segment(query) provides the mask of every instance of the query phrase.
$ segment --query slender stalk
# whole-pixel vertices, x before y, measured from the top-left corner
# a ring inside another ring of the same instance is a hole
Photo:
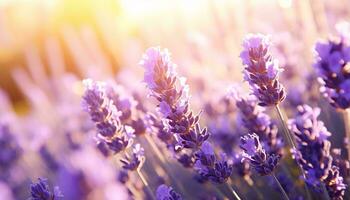
[[[145,134],[145,137],[147,141],[151,147],[151,148],[155,153],[158,158],[159,158],[160,162],[160,164],[164,169],[171,180],[175,183],[176,187],[184,193],[186,192],[186,191],[180,183],[178,182],[176,177],[174,177],[172,172],[169,167],[168,168],[167,162],[163,155],[160,151],[156,144],[154,142],[152,138],[147,134]]]
[[[146,179],[141,171],[141,168],[144,163],[144,162],[143,160],[139,167],[136,171],[141,180],[147,191],[151,197],[151,199],[156,200],[156,198],[153,193],[153,192],[150,187]],[[125,154],[129,159],[130,157],[127,151],[124,151]]]
[[[289,144],[292,148],[296,149],[296,146],[292,136],[291,135],[288,128],[287,129],[287,125],[286,122],[278,105],[275,106],[275,107],[281,121],[284,131],[285,139],[286,137]]]
[[[140,198],[141,200],[142,196],[133,185],[129,182],[127,182],[126,185],[127,187],[135,198],[138,199]]]
[[[131,191],[132,195],[136,197],[136,199],[142,198],[142,193],[141,195],[140,191],[136,190],[136,189],[133,184],[129,181],[128,180],[125,184],[127,188]],[[119,159],[118,161],[117,156],[113,156],[112,158],[113,162],[115,165],[116,166],[120,168],[122,168],[119,162],[118,163]]]
[[[156,200],[156,198],[153,193],[153,192],[150,187],[147,181],[142,173],[140,169],[135,170],[137,171],[137,175],[138,174],[146,189],[153,200]]]
[[[295,149],[296,149],[296,144],[295,146],[294,138],[290,132],[287,126],[286,120],[285,120],[281,111],[278,105],[275,106],[275,107],[278,114],[280,120],[282,124],[284,131],[283,130],[285,138],[287,138],[288,141],[290,146]],[[306,189],[306,194],[308,199],[311,199],[311,196],[308,188],[306,184],[307,183],[304,183],[305,191]],[[304,171],[302,167],[297,163],[296,163],[300,170],[304,179],[306,179],[306,176]]]
[[[287,200],[289,200],[289,198],[286,192],[285,191],[277,178],[273,172],[272,174],[271,174],[273,178],[274,178],[280,189],[283,194],[284,198]]]
[[[349,141],[350,139],[350,109],[347,109],[343,111],[344,121],[345,129],[346,133],[345,136]],[[350,161],[350,145],[347,145],[348,154],[348,158]]]
[[[241,199],[234,189],[230,186],[230,184],[226,181],[224,185],[230,192],[230,195],[234,197],[235,199],[240,200],[241,200]]]
[[[162,163],[165,163],[166,161],[163,155],[159,150],[159,149],[155,143],[154,142],[152,138],[147,134],[145,134],[145,137],[147,141],[151,147],[152,149],[155,153],[159,159]]]

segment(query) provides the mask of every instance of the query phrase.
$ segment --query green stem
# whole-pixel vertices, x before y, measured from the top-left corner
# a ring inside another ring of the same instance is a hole
[[[144,185],[147,191],[153,200],[156,200],[156,198],[153,193],[153,192],[150,187],[147,181],[142,173],[140,169],[137,169],[136,171]]]
[[[230,195],[234,197],[235,199],[240,200],[241,200],[241,199],[234,189],[230,186],[228,182],[226,181],[224,185],[225,185],[228,190],[230,191]],[[231,197],[230,199],[232,199]]]
[[[184,193],[187,191],[183,188],[183,187],[177,180],[177,178],[173,176],[173,174],[170,168],[168,167],[167,162],[163,155],[160,151],[156,144],[154,142],[152,138],[147,134],[145,134],[145,137],[148,143],[151,147],[151,148],[154,152],[160,161],[160,163],[163,168],[166,172],[170,179],[175,183],[176,187]]]
[[[283,194],[284,198],[287,200],[289,200],[289,198],[286,192],[285,191],[277,178],[273,172],[272,174],[271,174],[273,178],[274,178],[280,189]]]
[[[286,120],[285,120],[281,111],[278,105],[275,106],[275,107],[278,114],[280,120],[282,124],[283,130],[284,128],[283,134],[284,132],[284,137],[287,138],[289,145],[290,146],[294,149],[296,149],[296,145],[295,144],[294,139],[287,126]],[[306,190],[307,199],[311,199],[311,196],[308,188],[305,182],[304,181],[305,192]],[[296,163],[300,170],[304,179],[306,179],[306,176],[304,171],[302,167],[297,163]]]
[[[347,139],[350,140],[350,109],[347,109],[343,111],[344,122],[345,128],[345,137],[349,138]],[[348,158],[350,161],[350,146],[349,144],[347,148],[348,152]]]
[[[146,189],[148,194],[150,195],[151,199],[156,200],[156,198],[153,193],[153,192],[150,187],[146,179],[141,171],[141,167],[142,167],[144,163],[144,159],[140,164],[138,169],[136,169],[136,171],[142,182]],[[130,158],[130,157],[127,151],[125,150],[124,152],[126,156],[126,157]]]
[[[280,121],[281,121],[284,132],[285,138],[287,138],[287,140],[289,144],[292,148],[296,149],[296,146],[287,126],[286,122],[278,105],[275,106],[275,107],[280,119]]]

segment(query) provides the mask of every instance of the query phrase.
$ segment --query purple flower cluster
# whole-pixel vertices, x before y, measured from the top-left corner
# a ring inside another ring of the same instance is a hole
[[[184,148],[195,151],[199,149],[203,143],[205,141],[210,137],[206,129],[201,129],[199,123],[199,115],[194,115],[189,106],[189,87],[186,83],[185,78],[177,76],[175,69],[176,65],[171,61],[170,56],[167,50],[162,50],[158,47],[148,48],[140,64],[145,68],[144,81],[151,92],[151,96],[155,97],[159,102],[158,106],[159,110],[163,117],[161,125],[164,127],[160,127],[163,131],[162,137],[163,136],[171,141],[173,137],[177,140],[173,147],[175,151],[179,151]],[[182,154],[178,160],[185,166],[191,167],[193,163],[193,152]],[[169,137],[169,133],[174,135]]]
[[[210,143],[206,141],[207,142],[204,142],[200,150],[196,152],[195,157],[196,155],[196,162],[194,166],[197,171],[201,177],[205,180],[209,180],[215,183],[222,183],[226,182],[229,177],[231,176],[233,169],[233,165],[229,162],[224,154],[223,154],[221,159],[217,159],[215,155],[214,150]]]
[[[123,104],[120,97],[115,90],[111,86],[101,82],[96,82],[88,79],[83,81],[86,89],[83,98],[83,108],[89,113],[91,118],[95,123],[99,133],[100,141],[97,147],[105,156],[109,156],[109,150],[116,154],[125,150],[132,145],[134,136],[134,129],[130,126],[122,124],[120,117],[124,116],[123,118],[124,124],[131,117],[132,107],[136,106],[136,101],[126,99]],[[139,169],[145,160],[143,148],[139,144],[133,145],[133,152],[132,156],[126,155],[124,159],[121,160],[124,169],[133,171]],[[116,109],[117,106],[124,110],[125,113],[122,113]],[[120,102],[117,105],[115,101]]]
[[[54,187],[53,192],[50,188],[46,179],[40,178],[38,178],[38,182],[36,183],[32,183],[30,186],[31,198],[29,199],[34,200],[57,200],[63,198],[63,196],[58,187]]]
[[[116,108],[112,100],[108,98],[106,88],[106,83],[98,82],[88,79],[84,80],[85,92],[83,96],[83,103],[82,103],[84,110],[88,112],[90,116],[92,121],[95,122],[99,135],[103,140],[100,142],[105,142],[109,148],[111,150],[115,153],[119,153],[119,152],[124,150],[132,143],[133,131],[131,127],[126,127],[122,125],[119,118],[121,114]]]
[[[270,50],[271,43],[268,37],[261,34],[250,34],[244,39],[243,46],[243,50],[240,55],[242,62],[245,67],[244,72],[244,78],[249,84],[253,91],[253,94],[257,97],[259,101],[259,105],[263,106],[267,106],[276,105],[285,99],[285,90],[278,80],[279,74],[282,70],[278,64],[277,60],[272,57]]]
[[[126,159],[122,159],[121,161],[123,164],[123,168],[127,170],[133,171],[138,169],[139,166],[141,166],[145,159],[144,154],[144,149],[139,145],[141,144],[135,144],[133,148],[133,152],[131,157],[126,156]]]
[[[241,124],[235,123],[237,115],[237,110],[236,103],[233,97],[235,97],[237,92],[235,85],[229,87],[227,91],[223,94],[216,100],[212,100],[206,103],[205,108],[205,112],[207,120],[208,125],[208,129],[211,134],[211,139],[215,149],[217,148],[223,151],[232,161],[233,174],[239,176],[243,178],[250,184],[252,184],[251,176],[251,172],[249,168],[249,164],[246,160],[242,162],[242,158],[239,147],[237,148],[239,142],[241,130]]]
[[[120,132],[122,128],[119,118],[121,114],[116,108],[112,101],[107,97],[106,84],[102,82],[97,82],[90,79],[83,80],[85,91],[83,97],[82,106],[85,111],[89,113],[91,120],[95,123],[99,133],[102,137],[111,138],[115,135],[116,132]]]
[[[343,158],[343,154],[341,150],[342,149],[333,148],[331,152],[331,153],[333,160],[333,165],[337,166],[339,169],[339,171],[342,176],[345,180],[348,180],[350,177],[350,160],[346,159],[348,158]]]
[[[327,41],[320,41],[316,44],[315,48],[317,55],[316,60],[314,66],[318,72],[319,80],[322,85],[320,89],[324,96],[328,98],[332,106],[337,108],[344,109],[350,108],[350,38],[342,37],[336,39],[334,38]]]
[[[181,147],[194,149],[199,148],[204,141],[208,139],[209,135],[205,129],[201,129],[199,123],[199,115],[194,115],[189,108],[189,87],[186,83],[185,78],[177,76],[175,69],[176,65],[171,61],[170,56],[167,50],[162,50],[158,47],[156,48],[149,48],[144,55],[141,64],[145,70],[144,80],[151,92],[151,96],[154,96],[159,102],[158,106],[160,112],[167,121],[170,131],[175,134]]]
[[[159,112],[164,116],[163,121],[164,129],[169,130],[165,133],[170,133],[176,138],[176,145],[174,150],[180,154],[178,160],[183,166],[188,167],[194,166],[201,178],[217,183],[224,183],[230,176],[233,170],[232,166],[224,156],[221,160],[217,160],[214,153],[210,144],[206,141],[209,137],[206,128],[201,130],[199,123],[199,115],[194,115],[189,106],[189,87],[186,83],[184,78],[177,75],[175,69],[175,64],[172,63],[170,56],[167,50],[162,50],[159,47],[155,48],[149,48],[144,55],[141,64],[145,70],[144,80],[151,91],[151,96],[154,96],[158,101]],[[184,149],[187,151],[179,152]]]
[[[306,105],[298,106],[298,112],[295,117],[289,121],[289,127],[291,131],[295,134],[297,142],[297,149],[294,153],[295,158],[305,171],[307,177],[307,181],[313,185],[317,185],[321,181],[327,176],[332,164],[332,158],[330,154],[330,150],[331,144],[327,139],[331,134],[326,128],[323,123],[317,119],[320,113],[320,109],[316,108],[314,109]]]
[[[156,196],[157,200],[182,200],[182,198],[173,188],[166,186],[168,185],[163,184],[159,186],[158,187],[156,192]]]
[[[332,199],[341,199],[344,194],[345,186],[343,183],[343,178],[339,174],[339,168],[333,165],[333,159],[330,153],[331,144],[328,138],[331,134],[324,125],[324,123],[318,119],[321,110],[318,108],[314,108],[314,109],[307,105],[302,105],[297,108],[298,112],[295,117],[289,121],[289,129],[295,134],[297,143],[297,149],[293,153],[298,163],[304,170],[306,174],[306,181],[310,184],[317,187],[324,183]]]
[[[280,156],[279,155],[271,154],[267,154],[260,143],[259,136],[254,133],[252,134],[248,134],[244,136],[241,137],[240,148],[244,151],[242,155],[243,155],[243,160],[247,160],[252,168],[260,175],[263,176],[271,174],[274,170],[279,162],[280,158]]]
[[[258,105],[257,99],[253,96],[249,96],[245,97],[236,97],[236,105],[239,111],[238,120],[239,118],[239,124],[243,125],[248,131],[248,132],[257,134],[259,137],[263,147],[268,154],[282,155],[283,147],[283,143],[280,137],[278,137],[278,129],[276,124],[272,122],[269,116],[264,113],[264,108]]]
[[[329,197],[333,200],[343,200],[347,186],[343,181],[343,177],[341,175],[340,177],[339,168],[336,166],[332,166],[332,167],[329,171],[327,178],[323,181],[325,183],[328,193]]]

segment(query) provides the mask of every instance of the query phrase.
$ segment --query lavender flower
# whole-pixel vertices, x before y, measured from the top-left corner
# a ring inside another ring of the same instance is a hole
[[[103,156],[108,157],[110,156],[110,152],[111,153],[109,148],[105,141],[102,141],[102,140],[98,142],[96,148],[97,146],[97,149],[101,152]]]
[[[253,94],[257,97],[259,101],[259,105],[263,106],[267,106],[276,105],[285,99],[285,92],[284,87],[280,84],[278,80],[279,74],[282,70],[279,66],[277,60],[273,58],[270,53],[270,49],[271,43],[268,37],[260,34],[249,34],[245,39],[243,43],[243,50],[240,55],[242,62],[245,67],[244,72],[244,78],[250,85],[253,91]]]
[[[134,136],[134,129],[128,126],[125,126],[123,127],[124,131],[120,133],[119,132],[119,136],[117,135],[108,140],[105,141],[110,150],[112,150],[115,154],[124,150],[132,144]]]
[[[337,149],[336,148],[332,149],[331,153],[333,160],[333,165],[338,167],[339,169],[340,175],[346,180],[348,180],[350,177],[350,161],[348,159],[344,158],[342,158],[342,153],[341,149]]]
[[[233,169],[232,163],[228,161],[226,156],[222,155],[220,160],[217,159],[214,153],[213,147],[212,147],[210,143],[206,141],[207,142],[204,142],[200,150],[195,154],[196,158],[195,168],[201,177],[202,177],[215,183],[222,183],[226,182],[229,177],[231,176]]]
[[[337,108],[344,109],[350,108],[350,42],[349,44],[350,39],[349,36],[339,38],[335,39],[330,39],[327,41],[320,41],[316,43],[315,50],[317,52],[314,66],[318,72],[319,80],[322,85],[320,89],[326,98],[327,97],[332,106]]]
[[[85,92],[83,96],[83,100],[82,105],[85,111],[89,113],[92,121],[95,122],[100,135],[104,137],[111,138],[118,132],[122,132],[122,127],[119,120],[120,112],[119,113],[111,100],[107,98],[106,93],[105,83],[92,81],[91,79],[87,79],[83,81],[85,88]]]
[[[159,186],[158,187],[156,192],[156,196],[157,200],[182,200],[182,199],[181,195],[174,191],[173,188],[167,186],[163,184]]]
[[[280,137],[278,137],[278,129],[276,124],[272,122],[269,116],[264,113],[264,108],[259,106],[257,100],[254,96],[249,96],[247,97],[240,97],[236,98],[236,105],[239,111],[238,120],[239,118],[239,124],[243,125],[249,132],[254,133],[258,135],[261,141],[264,148],[268,154],[282,155],[283,147],[283,143]]]
[[[289,129],[295,134],[297,143],[297,148],[293,153],[299,165],[304,169],[308,183],[312,185],[316,186],[328,176],[329,170],[331,170],[332,164],[332,158],[330,154],[330,148],[331,144],[327,139],[331,134],[326,128],[323,123],[317,119],[320,113],[320,109],[316,108],[314,109],[307,105],[297,107],[298,112],[294,119],[289,120]]]
[[[105,83],[97,82],[88,79],[83,81],[86,89],[83,98],[83,108],[89,113],[91,118],[95,123],[98,130],[99,134],[104,142],[114,153],[118,153],[128,147],[132,143],[134,135],[133,132],[135,131],[130,127],[126,126],[122,126],[119,117],[122,115],[117,110],[112,100],[107,97],[106,87]]]
[[[252,168],[260,175],[263,176],[268,175],[272,173],[276,167],[280,159],[280,155],[270,154],[266,154],[266,153],[261,144],[259,140],[259,138],[254,132],[253,134],[249,134],[241,137],[241,141],[240,148],[244,151],[242,155],[243,155],[243,160],[247,160]]]
[[[182,164],[182,166],[186,167],[187,168],[192,168],[194,166],[196,159],[195,161],[195,157],[193,153],[185,153],[181,152],[181,154],[178,158],[177,160]]]
[[[128,157],[128,156],[124,159],[121,160],[121,161],[123,164],[123,168],[127,170],[133,171],[139,169],[142,165],[145,159],[144,154],[144,149],[139,145],[141,144],[136,144],[133,148],[133,153],[131,157]]]
[[[174,134],[171,133],[170,128],[167,124],[167,121],[165,120],[160,119],[157,117],[153,115],[150,115],[150,118],[153,124],[153,127],[158,130],[156,130],[157,136],[162,142],[166,144],[168,148],[174,148],[177,142]]]
[[[38,178],[38,182],[37,183],[33,183],[30,185],[31,197],[30,199],[33,200],[55,200],[63,198],[63,196],[58,187],[54,187],[54,190],[52,191],[49,186],[46,179]]]
[[[343,183],[343,177],[340,176],[339,172],[339,168],[335,166],[332,166],[332,167],[329,171],[327,178],[324,181],[325,185],[329,195],[332,200],[343,200],[343,199],[347,185]]]
[[[298,112],[295,118],[289,121],[291,131],[296,135],[297,141],[297,150],[294,151],[294,155],[301,167],[305,170],[308,183],[317,187],[324,183],[329,195],[333,199],[342,199],[346,186],[343,182],[343,178],[339,174],[339,168],[336,166],[337,162],[333,162],[333,158],[330,154],[331,143],[327,139],[331,134],[324,125],[323,122],[317,119],[320,113],[320,108],[314,108],[314,109],[307,105],[298,106]]]
[[[107,85],[106,90],[107,97],[113,102],[113,104],[116,108],[121,113],[119,118],[122,123],[125,124],[130,120],[131,120],[133,114],[134,114],[137,104],[138,104],[136,100],[131,96],[127,95],[122,86],[116,85],[111,83]]]
[[[189,109],[189,88],[184,78],[177,76],[175,69],[176,65],[171,62],[170,56],[167,50],[161,50],[159,47],[147,49],[140,64],[145,68],[144,80],[148,87],[151,91],[151,95],[157,99],[159,103],[158,105],[159,111],[168,120],[168,124],[171,132],[177,136],[180,145],[185,148],[199,148],[203,142],[208,139],[209,135],[205,129],[201,130],[199,123],[199,115],[195,116],[193,114]]]

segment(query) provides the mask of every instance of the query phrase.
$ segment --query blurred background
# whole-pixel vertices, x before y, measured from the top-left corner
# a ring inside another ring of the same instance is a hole
[[[9,93],[11,99],[17,104],[23,104],[23,96],[13,81],[13,71],[17,68],[32,70],[33,76],[38,76],[36,68],[43,67],[48,74],[54,72],[48,70],[49,65],[55,65],[56,70],[63,70],[75,73],[81,77],[116,72],[122,68],[136,68],[142,52],[146,47],[159,45],[169,48],[175,58],[180,58],[178,64],[188,63],[195,69],[212,68],[217,74],[226,73],[226,70],[240,72],[241,66],[238,58],[242,37],[249,32],[259,32],[271,34],[277,43],[280,37],[289,52],[298,49],[303,50],[303,58],[308,67],[312,61],[312,45],[318,37],[325,37],[328,33],[333,31],[335,23],[349,18],[350,1],[344,0],[331,1],[323,0],[179,0],[175,1],[159,0],[54,0],[1,0],[0,5],[0,87]],[[233,72],[232,77],[237,76]]]

